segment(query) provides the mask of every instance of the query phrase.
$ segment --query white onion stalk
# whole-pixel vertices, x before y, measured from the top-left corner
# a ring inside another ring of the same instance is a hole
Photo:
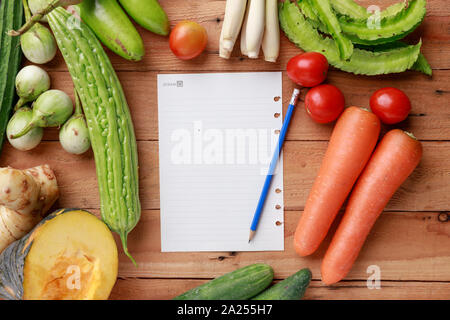
[[[278,0],[266,0],[266,18],[265,29],[262,44],[262,48],[264,55],[265,60],[271,62],[276,62],[279,55],[280,43],[280,36],[278,12]]]
[[[220,57],[228,59],[230,56],[242,25],[243,19],[244,17],[247,0],[227,0],[226,5],[224,19],[220,39]]]
[[[243,24],[240,36],[240,47],[242,55],[248,56],[247,43],[246,44],[247,38],[246,34],[248,17],[249,9],[250,6],[247,6],[247,7]]]
[[[265,0],[249,0],[249,10],[246,28],[245,32],[246,34],[246,48],[248,53],[248,57],[254,59],[258,58],[264,32],[265,24]]]

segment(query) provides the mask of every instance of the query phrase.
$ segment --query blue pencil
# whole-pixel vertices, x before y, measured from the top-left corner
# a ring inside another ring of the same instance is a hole
[[[275,171],[278,160],[288,128],[299,94],[299,89],[294,89],[283,124],[281,129],[277,147],[274,152],[264,184],[254,215],[250,229],[249,242],[251,241],[255,234],[256,230],[264,205],[267,195],[269,191],[272,178]]]

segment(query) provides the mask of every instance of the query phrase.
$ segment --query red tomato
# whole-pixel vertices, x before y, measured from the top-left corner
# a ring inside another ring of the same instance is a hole
[[[370,99],[370,105],[372,112],[378,116],[383,123],[388,124],[394,124],[403,121],[408,115],[411,109],[411,104],[409,99],[407,95],[402,91],[398,89],[390,87],[386,87],[378,90],[374,93]]]
[[[287,73],[290,79],[299,85],[306,87],[313,87],[319,84],[324,81],[327,75],[328,67],[328,62],[325,56],[320,53],[314,52],[309,52],[301,54],[295,56],[288,61],[287,68]]]
[[[188,60],[196,57],[202,53],[206,46],[207,42],[207,33],[204,27],[195,22],[191,21],[182,21],[177,24],[173,29],[170,34],[169,42],[170,48],[175,55],[179,58],[183,60]]]
[[[305,99],[305,106],[308,113],[313,120],[319,123],[327,123],[335,120],[343,112],[345,105],[345,99],[341,91],[336,87],[332,85],[328,84],[322,84],[311,89],[307,92]]]

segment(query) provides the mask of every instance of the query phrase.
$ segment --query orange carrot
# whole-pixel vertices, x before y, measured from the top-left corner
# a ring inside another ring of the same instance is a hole
[[[336,124],[318,174],[311,190],[295,233],[294,242],[294,248],[301,257],[313,253],[324,239],[333,221],[355,182],[369,159],[378,139],[380,128],[380,122],[377,116],[367,110],[356,107],[349,107],[343,113]]]
[[[386,134],[375,151],[357,182],[349,200],[345,213],[326,253],[321,266],[322,280],[327,284],[333,284],[344,278],[350,270],[360,251],[373,225],[395,192],[417,166],[422,156],[422,145],[412,135],[398,129],[393,129]]]

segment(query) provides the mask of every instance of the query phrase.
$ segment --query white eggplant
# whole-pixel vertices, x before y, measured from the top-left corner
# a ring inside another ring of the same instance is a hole
[[[24,135],[16,139],[12,139],[11,137],[18,133],[29,124],[32,120],[33,114],[31,109],[25,106],[19,109],[11,118],[8,123],[6,132],[8,140],[12,146],[16,149],[23,151],[27,151],[32,149],[36,147],[41,141],[43,136],[43,129],[40,127],[36,127],[32,129]]]

